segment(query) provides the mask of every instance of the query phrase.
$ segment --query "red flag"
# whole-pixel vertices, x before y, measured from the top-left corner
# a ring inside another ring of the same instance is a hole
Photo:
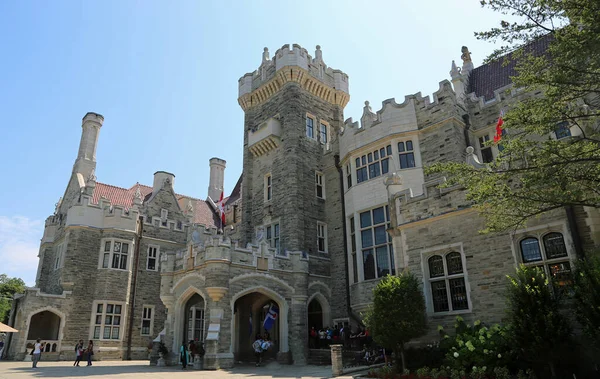
[[[224,204],[223,200],[224,198],[224,194],[222,191],[218,205],[218,209],[220,214],[222,226],[224,229],[225,225],[225,219]]]
[[[503,127],[502,129],[503,123],[503,116],[504,112],[502,111],[501,111],[497,122],[496,131],[494,138],[494,142],[496,143],[500,142],[503,132]]]

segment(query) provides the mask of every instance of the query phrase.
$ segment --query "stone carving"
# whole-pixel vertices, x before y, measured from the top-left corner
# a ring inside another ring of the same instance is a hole
[[[264,47],[264,49],[262,55],[262,61],[265,62],[269,60],[270,59],[269,55],[269,51],[267,47]]]
[[[462,53],[461,58],[463,60],[463,64],[471,63],[472,62],[470,53],[467,46],[463,46],[461,50]]]
[[[95,174],[95,170],[93,168],[89,175],[87,179],[87,181],[91,181],[95,182],[97,178],[96,178]]]
[[[194,208],[193,207],[192,201],[190,200],[188,200],[187,207],[186,206],[186,211],[189,213],[193,212]]]
[[[137,199],[142,200],[142,196],[139,186],[138,186],[134,195],[134,199]]]
[[[315,55],[315,59],[319,61],[322,61],[322,53],[320,45],[318,45],[316,46]]]

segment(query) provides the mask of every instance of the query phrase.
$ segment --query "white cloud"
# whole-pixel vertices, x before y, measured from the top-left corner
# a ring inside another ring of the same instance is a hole
[[[21,277],[25,282],[27,286],[34,286],[38,263],[38,256],[40,240],[42,236],[44,227],[44,222],[40,220],[32,220],[26,217],[20,216],[0,216],[0,273],[4,273],[11,277]]]

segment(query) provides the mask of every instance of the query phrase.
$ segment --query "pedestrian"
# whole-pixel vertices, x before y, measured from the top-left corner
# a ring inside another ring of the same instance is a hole
[[[181,346],[180,351],[180,357],[182,364],[182,369],[186,369],[187,365],[187,350],[185,341],[184,341]]]
[[[89,340],[89,343],[87,349],[87,362],[88,360],[87,366],[91,366],[92,364],[92,357],[94,354],[94,345],[92,340]]]
[[[79,367],[79,364],[82,358],[83,354],[83,340],[79,340],[79,341],[75,346],[75,351],[76,357],[75,361],[73,365],[75,368],[75,366]]]
[[[253,350],[254,349],[256,360],[256,367],[259,367],[261,363],[262,359],[262,355],[263,349],[262,351],[263,342],[264,342],[260,334],[257,334],[255,340],[252,345]]]
[[[309,337],[309,345],[311,349],[315,349],[317,346],[318,333],[317,332],[315,328],[315,326],[312,326]]]
[[[37,364],[40,360],[41,352],[45,343],[42,343],[40,339],[38,338],[35,343],[34,348],[32,352],[32,368],[37,368]]]
[[[196,352],[196,346],[194,342],[194,340],[190,340],[188,348],[188,350],[189,360],[188,358],[189,363],[193,363]]]

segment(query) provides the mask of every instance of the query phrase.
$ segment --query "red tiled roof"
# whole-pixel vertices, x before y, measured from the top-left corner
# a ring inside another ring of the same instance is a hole
[[[111,204],[129,208],[133,205],[133,201],[137,188],[139,188],[143,198],[146,202],[152,193],[152,187],[137,183],[128,189],[97,182],[91,200],[93,204],[98,204],[100,199],[103,197],[111,201]],[[191,201],[194,211],[194,223],[204,224],[209,227],[217,226],[219,221],[218,217],[209,205],[205,201],[180,194],[175,194],[181,209],[185,210],[189,201]]]
[[[507,85],[511,84],[511,77],[518,75],[515,69],[517,63],[515,59],[512,59],[512,53],[493,61],[472,70],[469,76],[469,80],[467,93],[475,92],[477,97],[484,97],[484,100],[489,100],[494,98],[494,91]],[[546,34],[524,47],[527,51],[535,56],[539,56],[543,54],[547,51],[549,45],[552,40],[552,35]]]

